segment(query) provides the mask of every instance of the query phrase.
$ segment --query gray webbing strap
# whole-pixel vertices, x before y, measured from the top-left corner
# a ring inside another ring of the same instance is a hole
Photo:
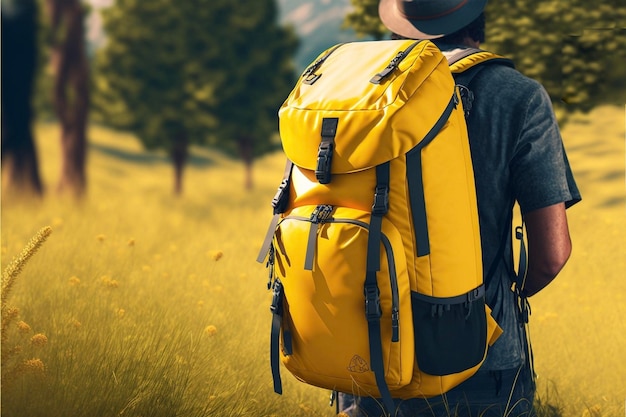
[[[366,274],[364,287],[365,299],[365,311],[368,324],[368,329],[371,367],[386,411],[386,415],[392,415],[395,406],[385,378],[384,363],[380,322],[382,311],[380,305],[380,293],[377,281],[376,274],[380,267],[381,244],[382,234],[382,218],[387,213],[389,204],[388,198],[389,194],[390,163],[387,162],[376,167],[377,184],[375,190],[374,202],[370,220],[367,249]]]

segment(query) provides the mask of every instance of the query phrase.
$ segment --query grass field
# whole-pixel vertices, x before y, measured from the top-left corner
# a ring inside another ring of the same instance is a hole
[[[283,159],[278,153],[264,158],[255,165],[255,189],[245,193],[243,166],[212,151],[196,149],[186,174],[184,197],[172,197],[173,169],[163,155],[143,152],[134,137],[95,126],[90,129],[88,198],[79,203],[53,194],[60,164],[57,126],[41,124],[36,128],[42,174],[49,192],[41,202],[24,202],[7,197],[2,200],[2,263],[3,271],[39,229],[49,225],[53,231],[17,278],[8,297],[11,318],[3,317],[2,376],[2,415],[8,417],[51,416],[332,416],[334,409],[328,406],[328,392],[301,384],[284,372],[284,396],[273,394],[268,363],[270,315],[266,270],[254,261],[270,216],[269,202],[282,175]],[[562,132],[584,200],[568,214],[575,248],[571,259],[559,278],[549,288],[532,299],[531,327],[541,401],[558,407],[562,416],[624,416],[626,393],[626,273],[626,212],[624,108],[605,107],[585,116],[577,116]]]

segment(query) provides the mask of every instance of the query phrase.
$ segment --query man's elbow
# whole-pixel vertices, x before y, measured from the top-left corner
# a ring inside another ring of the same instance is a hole
[[[572,248],[571,240],[567,239],[567,241],[539,255],[530,258],[529,267],[524,289],[527,296],[531,296],[537,293],[550,284],[557,276],[561,271],[567,262],[571,254]]]
[[[527,291],[531,295],[539,291],[546,286],[557,276],[569,259],[572,249],[572,245],[567,224],[564,203],[554,205],[532,211],[526,214],[528,242],[528,254],[529,258],[528,273],[526,281]]]
[[[560,272],[563,268],[569,259],[572,251],[572,245],[571,241],[569,237],[557,247],[552,249],[550,256],[546,257],[541,267],[543,274],[549,276],[556,277]]]

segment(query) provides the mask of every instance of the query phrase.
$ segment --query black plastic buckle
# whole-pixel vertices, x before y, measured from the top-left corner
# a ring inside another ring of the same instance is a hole
[[[284,213],[288,204],[288,200],[286,190],[289,185],[289,179],[283,179],[280,184],[274,197],[273,198],[271,203],[274,209],[273,213],[275,214]]]
[[[368,321],[379,320],[382,315],[382,311],[380,305],[380,298],[379,296],[380,292],[378,286],[366,286],[364,290],[365,298],[365,305],[366,317]]]
[[[331,164],[333,152],[334,147],[332,143],[326,142],[322,142],[319,147],[318,152],[317,164],[315,173],[316,177],[320,184],[327,184],[331,182]]]
[[[274,314],[281,316],[283,312],[282,309],[282,302],[283,288],[282,283],[277,278],[274,282],[272,298],[272,302],[270,307],[270,311]]]
[[[461,101],[463,106],[464,112],[466,118],[468,117],[472,108],[474,99],[475,97],[473,92],[467,87],[463,85],[456,85],[459,89],[459,93]],[[458,100],[456,94],[454,94],[455,108],[458,104]]]
[[[376,186],[374,197],[374,203],[372,207],[372,214],[374,215],[381,216],[387,213],[389,208],[389,190],[387,186]]]
[[[530,309],[530,305],[526,297],[522,295],[520,295],[519,302],[520,306],[519,307],[519,319],[521,323],[527,324],[529,321],[529,317],[531,313]]]

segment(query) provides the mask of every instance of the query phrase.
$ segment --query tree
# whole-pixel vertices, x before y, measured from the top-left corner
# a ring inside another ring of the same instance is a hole
[[[215,108],[215,114],[219,122],[212,139],[218,147],[230,154],[240,156],[246,167],[246,189],[252,188],[252,165],[255,157],[277,148],[277,141],[269,140],[277,131],[277,110],[286,98],[294,83],[294,70],[290,59],[295,51],[298,42],[293,31],[276,26],[277,12],[274,0],[249,2],[244,10],[240,10],[232,15],[229,26],[238,28],[230,33],[229,47],[223,64],[228,65],[222,87],[216,96],[219,103]]]
[[[51,59],[54,75],[54,81],[53,102],[55,111],[61,126],[62,163],[58,191],[63,192],[68,191],[79,197],[85,193],[87,184],[86,177],[86,151],[87,147],[86,132],[88,118],[89,98],[89,68],[86,56],[85,44],[84,21],[85,12],[79,0],[46,0],[50,21]]]
[[[591,7],[589,2],[584,0],[571,0],[567,2],[529,0],[521,2],[489,2],[487,8],[487,48],[512,58],[521,72],[541,82],[546,88],[562,121],[572,111],[586,112],[603,103],[624,103],[626,99],[626,87],[623,64],[626,60],[626,11],[621,0],[600,0]]]
[[[2,85],[1,89],[2,113],[2,145],[1,156],[3,176],[3,189],[42,196],[43,188],[39,172],[37,155],[32,130],[33,109],[31,104],[37,59],[37,3],[33,0],[24,0],[18,1],[2,0],[2,32],[1,36],[2,58],[1,73]]]
[[[626,71],[623,64],[626,57],[626,10],[623,6],[623,0],[600,0],[591,6],[587,0],[571,0],[567,2],[538,0],[527,0],[513,2],[493,1],[488,3],[486,10],[487,23],[485,48],[512,58],[521,72],[539,81],[546,87],[561,120],[565,119],[567,113],[574,111],[588,111],[601,103],[624,103],[626,99]],[[377,10],[370,6],[373,0],[351,0],[355,6],[355,14],[367,14],[369,18],[353,17],[345,19],[358,33],[376,36],[380,31],[380,21],[377,16]]]
[[[353,7],[353,11],[347,14],[344,20],[344,26],[354,29],[357,34],[361,36],[371,36],[376,40],[382,40],[389,32],[378,17],[378,7],[380,0],[350,0],[351,4]]]
[[[97,70],[98,110],[104,122],[134,132],[148,149],[165,149],[173,160],[175,174],[174,191],[180,195],[183,185],[183,171],[191,144],[215,144],[242,156],[246,162],[269,147],[271,131],[276,129],[275,112],[287,93],[284,87],[290,83],[288,58],[295,48],[294,34],[276,25],[276,12],[273,0],[240,3],[224,0],[198,0],[193,2],[169,0],[117,0],[103,15],[107,42],[97,57]],[[275,113],[268,120],[268,110],[271,106]]]

